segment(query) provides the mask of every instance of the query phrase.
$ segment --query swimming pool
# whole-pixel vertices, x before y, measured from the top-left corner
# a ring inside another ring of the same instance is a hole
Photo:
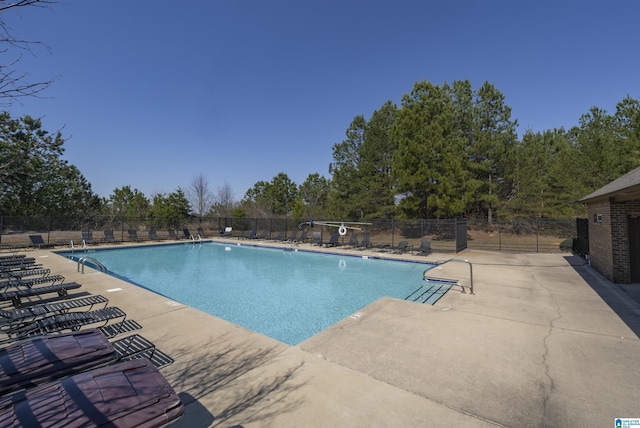
[[[109,269],[110,273],[187,305],[289,344],[296,345],[342,319],[353,314],[383,296],[405,298],[423,284],[422,273],[433,264],[404,262],[367,258],[359,256],[345,256],[306,251],[292,251],[247,245],[236,245],[209,242],[200,244],[159,245],[97,250],[90,253],[59,253],[70,258],[87,255],[97,260]]]

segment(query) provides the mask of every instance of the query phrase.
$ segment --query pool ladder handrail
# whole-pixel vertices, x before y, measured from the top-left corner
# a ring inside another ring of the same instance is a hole
[[[436,265],[442,265],[451,262],[467,263],[469,265],[470,273],[470,295],[474,295],[473,268],[472,264],[469,260],[465,259],[460,259],[453,258],[446,260],[442,260],[436,261]],[[461,285],[458,280],[458,284],[462,288],[462,292],[466,294],[465,288],[462,284]],[[427,276],[427,272],[431,269],[428,269],[423,272],[423,280]]]
[[[93,257],[83,256],[78,259],[77,271],[81,270],[80,266],[82,266],[82,272],[84,275],[84,267],[87,261],[88,261],[96,265],[101,272],[108,272],[108,270],[104,265],[94,258]]]

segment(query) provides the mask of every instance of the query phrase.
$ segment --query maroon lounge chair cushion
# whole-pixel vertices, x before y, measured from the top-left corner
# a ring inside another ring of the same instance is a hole
[[[139,427],[146,428],[161,427],[178,419],[184,413],[184,408],[179,398],[167,381],[148,359],[137,359],[89,371],[0,398],[0,427],[17,426],[64,427]]]
[[[0,350],[0,396],[16,390],[33,386],[109,363],[117,359],[116,351],[104,335],[95,329],[87,329],[69,333],[38,337],[23,341],[14,343]]]

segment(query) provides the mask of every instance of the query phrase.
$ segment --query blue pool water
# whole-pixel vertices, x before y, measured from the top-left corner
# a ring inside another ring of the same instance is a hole
[[[324,254],[306,251],[288,251],[243,245],[233,245],[214,243],[149,246],[99,250],[88,254],[108,268],[111,273],[182,303],[291,345],[299,343],[384,296],[405,298],[423,284],[422,273],[434,265],[356,257]],[[67,258],[78,254],[62,253]]]

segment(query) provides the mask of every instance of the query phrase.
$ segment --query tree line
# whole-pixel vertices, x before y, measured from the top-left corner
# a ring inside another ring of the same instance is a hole
[[[63,161],[64,139],[60,132],[50,133],[43,129],[41,121],[28,116],[13,119],[8,112],[0,113],[0,214],[10,216],[88,217],[93,216],[155,218],[170,222],[191,215],[199,217],[249,217],[338,218],[348,220],[382,218],[474,218],[485,219],[523,217],[572,217],[586,213],[580,198],[640,165],[640,102],[630,97],[620,100],[613,114],[594,106],[572,127],[535,132],[528,129],[519,139],[516,132],[517,125],[503,94],[488,82],[475,91],[468,80],[439,85],[422,80],[403,96],[399,107],[388,100],[368,118],[356,115],[345,132],[345,140],[332,146],[333,162],[328,166],[329,178],[311,172],[303,183],[298,185],[283,171],[268,181],[258,181],[237,201],[227,182],[214,191],[201,173],[191,183],[170,193],[147,196],[130,185],[115,189],[109,197],[99,198],[78,168]]]

